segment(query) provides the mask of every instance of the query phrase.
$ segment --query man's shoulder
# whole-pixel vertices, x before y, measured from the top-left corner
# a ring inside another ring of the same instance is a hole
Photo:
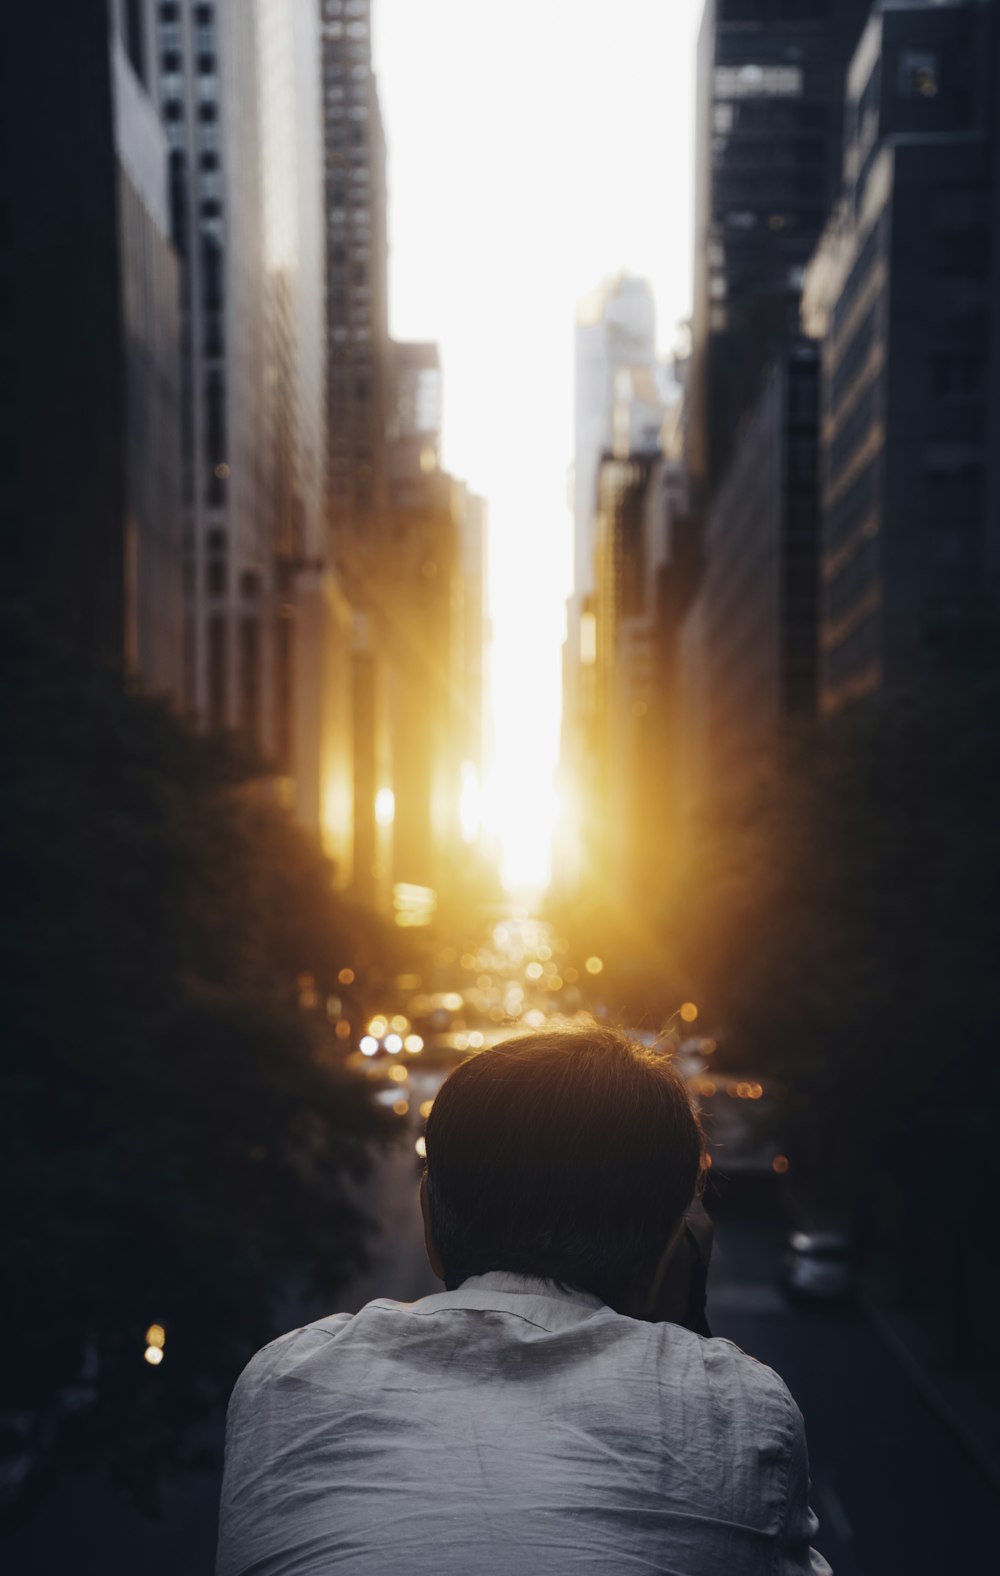
[[[236,1391],[255,1389],[292,1373],[301,1364],[323,1352],[333,1339],[347,1328],[355,1316],[349,1313],[337,1313],[293,1329],[276,1338],[258,1350],[243,1370],[237,1382]]]

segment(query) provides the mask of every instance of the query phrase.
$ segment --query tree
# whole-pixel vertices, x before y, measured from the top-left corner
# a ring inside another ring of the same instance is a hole
[[[389,1127],[362,1082],[345,1071],[322,1014],[301,1010],[301,977],[308,974],[322,1003],[345,964],[357,968],[394,944],[373,916],[341,899],[318,848],[270,798],[266,770],[235,742],[200,737],[167,708],[33,640],[17,624],[5,627],[2,724],[7,775],[3,784],[5,1044],[0,1118],[4,1196],[19,1201],[6,1230],[3,1371],[5,1465],[23,1500],[83,1461],[110,1474],[149,1505],[161,1472],[192,1459],[198,1423],[218,1409],[252,1350],[280,1327],[279,1302],[303,1274],[327,1297],[364,1261],[368,1224],[351,1193]],[[145,1331],[155,1323],[166,1329],[164,1359],[157,1368],[143,1361]]]

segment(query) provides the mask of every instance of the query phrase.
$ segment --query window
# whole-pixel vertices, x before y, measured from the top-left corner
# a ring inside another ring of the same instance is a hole
[[[225,725],[226,715],[227,666],[226,661],[226,619],[220,615],[215,615],[208,622],[208,709],[210,726],[219,730]]]
[[[214,102],[201,102],[198,108],[198,117],[201,122],[206,123],[211,123],[216,122],[218,117],[217,106]]]
[[[904,51],[900,55],[897,78],[897,87],[900,96],[935,98],[940,90],[940,62],[935,54],[928,52]]]
[[[181,100],[174,98],[167,100],[164,104],[163,111],[165,119],[169,122],[179,122],[183,116],[183,106]]]
[[[727,66],[717,67],[715,71],[714,88],[715,97],[719,99],[758,97],[801,96],[803,89],[803,69],[796,65],[765,65],[747,64],[739,67]]]
[[[208,593],[213,596],[224,596],[227,588],[227,572],[225,559],[214,559],[209,563],[208,578]]]

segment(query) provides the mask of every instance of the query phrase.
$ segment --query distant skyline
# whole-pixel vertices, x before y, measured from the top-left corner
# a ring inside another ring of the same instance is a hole
[[[494,633],[492,705],[496,734],[491,816],[502,840],[508,879],[526,884],[545,875],[553,815],[552,778],[557,759],[564,604],[570,589],[572,522],[566,496],[572,455],[573,335],[577,302],[604,279],[623,270],[649,278],[656,297],[659,350],[667,354],[692,303],[695,48],[703,0],[507,0],[503,7],[458,0],[373,0],[374,59],[388,144],[391,332],[399,339],[435,339],[440,346],[444,379],[444,465],[486,497],[489,508],[489,591]]]

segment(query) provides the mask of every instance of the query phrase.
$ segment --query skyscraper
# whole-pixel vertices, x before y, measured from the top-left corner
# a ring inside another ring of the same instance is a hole
[[[969,673],[996,649],[1000,624],[1000,285],[997,116],[998,7],[971,0],[876,7],[851,63],[847,92],[843,195],[809,270],[804,303],[805,328],[822,342],[821,704],[827,714],[863,697],[916,691],[944,675]]]
[[[324,143],[328,422],[327,453],[328,518],[334,553],[349,579],[352,597],[362,604],[371,595],[370,574],[386,525],[388,498],[386,439],[388,357],[386,152],[371,50],[371,0],[320,0],[323,137]]]
[[[264,406],[264,304],[255,5],[222,0],[214,4],[177,0],[155,6],[159,103],[169,144],[173,239],[182,260],[183,420],[184,458],[182,474],[185,529],[185,699],[209,728],[237,727],[270,750],[282,732],[264,698],[272,547],[262,464],[266,452]]]
[[[698,46],[695,227],[695,279],[689,425],[690,460],[695,507],[703,511],[712,492],[722,481],[739,420],[754,399],[767,362],[797,332],[799,303],[805,268],[824,225],[839,179],[844,71],[871,0],[706,0]]]
[[[4,523],[2,562],[5,594],[19,601],[39,628],[73,644],[84,658],[127,667],[148,687],[179,696],[181,616],[178,399],[179,347],[176,258],[169,236],[164,140],[150,95],[150,40],[138,7],[85,0],[60,12],[58,48],[52,45],[53,20],[46,6],[7,6],[0,13],[0,65],[4,111],[0,148],[0,254],[4,280],[0,335],[0,511]],[[30,149],[15,149],[9,138],[30,127]]]

